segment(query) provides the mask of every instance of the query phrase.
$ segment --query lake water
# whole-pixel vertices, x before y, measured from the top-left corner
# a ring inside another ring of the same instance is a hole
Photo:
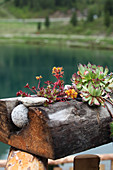
[[[97,65],[108,66],[110,72],[113,71],[113,51],[100,50],[94,49],[70,48],[66,48],[58,46],[57,47],[53,46],[50,47],[46,46],[40,46],[22,45],[24,46],[16,45],[0,45],[0,98],[16,96],[16,92],[20,90],[24,90],[24,86],[28,83],[32,86],[33,85],[37,86],[37,80],[34,78],[38,75],[42,75],[43,76],[42,83],[43,85],[44,81],[45,81],[54,79],[51,73],[52,67],[57,66],[62,66],[64,69],[64,78],[65,84],[70,84],[71,82],[70,80],[73,73],[77,71],[77,66],[79,63],[86,64],[90,62]],[[89,154],[89,152],[93,154],[100,153],[112,153],[113,148],[112,145],[113,144],[109,144],[92,150],[87,151]],[[6,159],[9,147],[10,146],[0,143],[0,159]],[[64,170],[66,170],[67,166],[65,166]]]

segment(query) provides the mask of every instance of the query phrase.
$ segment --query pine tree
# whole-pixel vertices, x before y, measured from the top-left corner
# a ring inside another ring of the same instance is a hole
[[[94,18],[93,17],[94,14],[92,10],[90,9],[88,12],[87,21],[89,22],[93,22]]]
[[[46,16],[45,20],[45,24],[46,28],[49,28],[50,24],[49,16]]]
[[[38,22],[37,27],[38,30],[42,29],[41,28],[41,22]]]
[[[109,27],[110,25],[110,16],[109,12],[106,12],[104,15],[104,23],[106,27]]]
[[[73,26],[76,26],[77,24],[77,16],[75,11],[72,16],[70,21]]]
[[[18,0],[14,0],[14,5],[17,7],[21,6],[20,5],[20,1]]]
[[[113,0],[106,0],[104,5],[104,9],[105,13],[109,13],[112,17],[113,15]]]

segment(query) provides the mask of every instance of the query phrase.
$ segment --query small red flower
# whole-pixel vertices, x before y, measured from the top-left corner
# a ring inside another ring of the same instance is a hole
[[[20,96],[21,95],[19,91],[18,93],[17,91],[16,96]]]
[[[51,81],[45,81],[47,82],[43,82],[48,85],[53,84]]]
[[[37,88],[34,86],[32,86],[32,89],[35,90]]]
[[[25,87],[24,85],[25,88],[29,88],[29,84],[27,83]]]

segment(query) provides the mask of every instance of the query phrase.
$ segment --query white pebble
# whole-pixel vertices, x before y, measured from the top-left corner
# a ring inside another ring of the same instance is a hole
[[[64,88],[64,90],[69,90],[67,89],[71,88],[71,85],[65,85]]]
[[[19,104],[21,105],[16,106],[13,110],[11,114],[11,118],[13,122],[17,127],[21,128],[27,124],[28,122],[28,110],[23,104]]]

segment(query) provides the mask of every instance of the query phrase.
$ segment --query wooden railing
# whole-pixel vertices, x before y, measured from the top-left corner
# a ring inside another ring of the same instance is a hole
[[[75,156],[70,156],[63,158],[53,161],[54,160],[49,160],[48,163],[50,164],[54,164],[54,165],[58,164],[69,163],[73,163],[74,161]],[[106,161],[110,160],[111,162],[110,169],[108,170],[113,170],[113,154],[102,154],[100,155],[99,153],[98,157],[99,155],[100,161]],[[106,165],[102,163],[99,165],[100,169],[98,170],[107,170],[109,169],[105,166]],[[62,170],[62,168],[54,168],[54,170]],[[73,167],[70,167],[69,170],[73,170]]]
[[[55,165],[69,163],[73,163],[74,161],[75,156],[67,156],[67,157],[56,160],[52,160],[48,159],[48,164],[51,165]],[[105,161],[110,160],[111,161],[111,165],[110,170],[113,170],[113,154],[101,154],[103,155],[98,155],[100,159],[100,161]],[[0,167],[4,167],[5,168],[7,161],[8,160],[0,160]],[[106,170],[105,165],[106,164],[100,164],[99,168],[100,166],[100,169],[98,170]],[[62,168],[60,167],[55,167],[54,170],[62,170]],[[73,170],[73,167],[69,167],[69,170]]]

